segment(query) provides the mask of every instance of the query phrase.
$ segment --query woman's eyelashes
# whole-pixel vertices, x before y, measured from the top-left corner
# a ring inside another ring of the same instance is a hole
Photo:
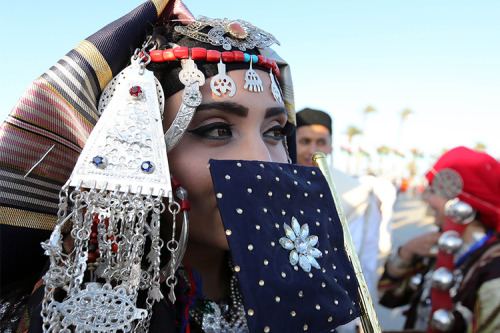
[[[216,140],[227,140],[233,138],[233,131],[235,127],[234,125],[224,122],[215,122],[203,125],[191,130],[188,130],[188,132],[194,135],[203,139]],[[266,139],[271,139],[281,141],[284,137],[286,135],[284,127],[280,125],[276,125],[268,129],[263,132],[262,137]]]
[[[215,140],[223,140],[232,138],[232,131],[231,129],[232,125],[224,122],[213,122],[196,128],[192,130],[188,130],[188,132],[193,134],[201,138]]]
[[[263,137],[275,140],[277,140],[281,141],[284,137],[285,136],[284,131],[284,127],[280,125],[275,125],[277,126],[274,126],[263,133]]]

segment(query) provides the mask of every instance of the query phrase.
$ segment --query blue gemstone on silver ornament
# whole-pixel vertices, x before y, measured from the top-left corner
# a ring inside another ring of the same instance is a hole
[[[99,156],[95,156],[92,160],[92,162],[96,167],[100,169],[104,169],[105,168],[107,164],[107,160],[105,157]]]
[[[148,161],[145,161],[141,163],[141,170],[146,173],[151,173],[153,172],[155,168],[152,162]]]

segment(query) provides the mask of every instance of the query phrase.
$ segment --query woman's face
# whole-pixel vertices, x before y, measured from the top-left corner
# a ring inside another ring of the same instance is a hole
[[[210,77],[200,89],[203,98],[186,132],[179,142],[168,155],[171,174],[178,179],[187,191],[191,207],[189,214],[189,242],[224,249],[229,249],[218,208],[209,170],[207,166],[210,158],[224,160],[230,159],[253,160],[287,163],[287,155],[283,143],[283,129],[287,120],[287,113],[283,103],[276,102],[270,90],[270,78],[267,72],[256,70],[263,81],[264,91],[259,93],[249,91],[243,88],[245,83],[245,70],[235,70],[228,73],[237,85],[237,93],[231,98],[228,94],[220,96],[213,94],[210,88]],[[164,125],[166,130],[173,121],[181,103],[181,91],[166,100]]]
[[[438,195],[433,191],[431,186],[425,194],[423,198],[429,205],[433,210],[435,219],[434,224],[439,227],[443,228],[445,220],[445,204],[449,200]]]

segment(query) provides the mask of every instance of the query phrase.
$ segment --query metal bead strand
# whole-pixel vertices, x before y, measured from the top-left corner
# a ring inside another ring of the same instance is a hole
[[[148,332],[152,314],[152,308],[155,301],[160,301],[163,297],[160,290],[160,252],[163,245],[163,241],[160,236],[160,215],[165,211],[165,206],[162,201],[163,195],[159,195],[155,200],[149,199],[148,202],[152,210],[152,214],[150,226],[146,225],[146,229],[148,229],[151,240],[151,250],[147,257],[151,264],[148,270],[152,274],[148,274],[150,278],[150,284],[151,284],[146,301],[146,309],[148,313],[147,317],[139,323],[140,331],[144,332]]]
[[[168,207],[169,211],[172,215],[172,238],[167,242],[166,246],[170,253],[171,257],[169,263],[169,274],[166,280],[166,284],[170,289],[168,297],[171,302],[175,304],[176,297],[174,292],[174,288],[177,282],[177,278],[175,275],[177,264],[177,251],[179,247],[179,242],[175,239],[176,221],[176,216],[180,211],[180,206],[176,201],[171,201]]]

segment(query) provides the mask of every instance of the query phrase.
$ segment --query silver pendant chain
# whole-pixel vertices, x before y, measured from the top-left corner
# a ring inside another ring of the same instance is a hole
[[[192,317],[202,328],[204,332],[230,332],[245,333],[249,332],[248,325],[246,319],[242,296],[239,290],[236,276],[235,274],[231,277],[230,286],[230,297],[228,302],[222,302],[218,303],[211,301],[207,301],[214,310],[214,313],[204,313],[199,309],[195,309],[191,310]]]
[[[45,283],[45,295],[42,305],[41,315],[44,322],[42,328],[44,332],[65,332],[73,329],[77,332],[89,331],[96,332],[148,332],[152,311],[152,305],[163,297],[160,291],[160,252],[163,242],[160,237],[160,215],[165,209],[162,195],[154,197],[92,189],[88,191],[76,187],[69,195],[66,185],[60,192],[59,222],[49,240],[41,244],[50,259],[50,268],[44,277]],[[84,274],[87,269],[92,225],[98,215],[97,237],[100,256],[92,281],[84,283]],[[74,241],[74,249],[67,255],[62,250],[62,230],[69,220],[72,224],[70,233]],[[146,309],[141,309],[136,306],[138,290],[147,290]],[[55,300],[55,292],[58,288],[66,293],[62,302]],[[144,252],[147,237],[150,241],[150,251],[146,256]],[[144,255],[150,265],[144,269],[140,266]],[[68,215],[68,200],[72,205]],[[150,221],[146,221],[147,214],[151,215]],[[95,281],[97,276],[101,282]]]

